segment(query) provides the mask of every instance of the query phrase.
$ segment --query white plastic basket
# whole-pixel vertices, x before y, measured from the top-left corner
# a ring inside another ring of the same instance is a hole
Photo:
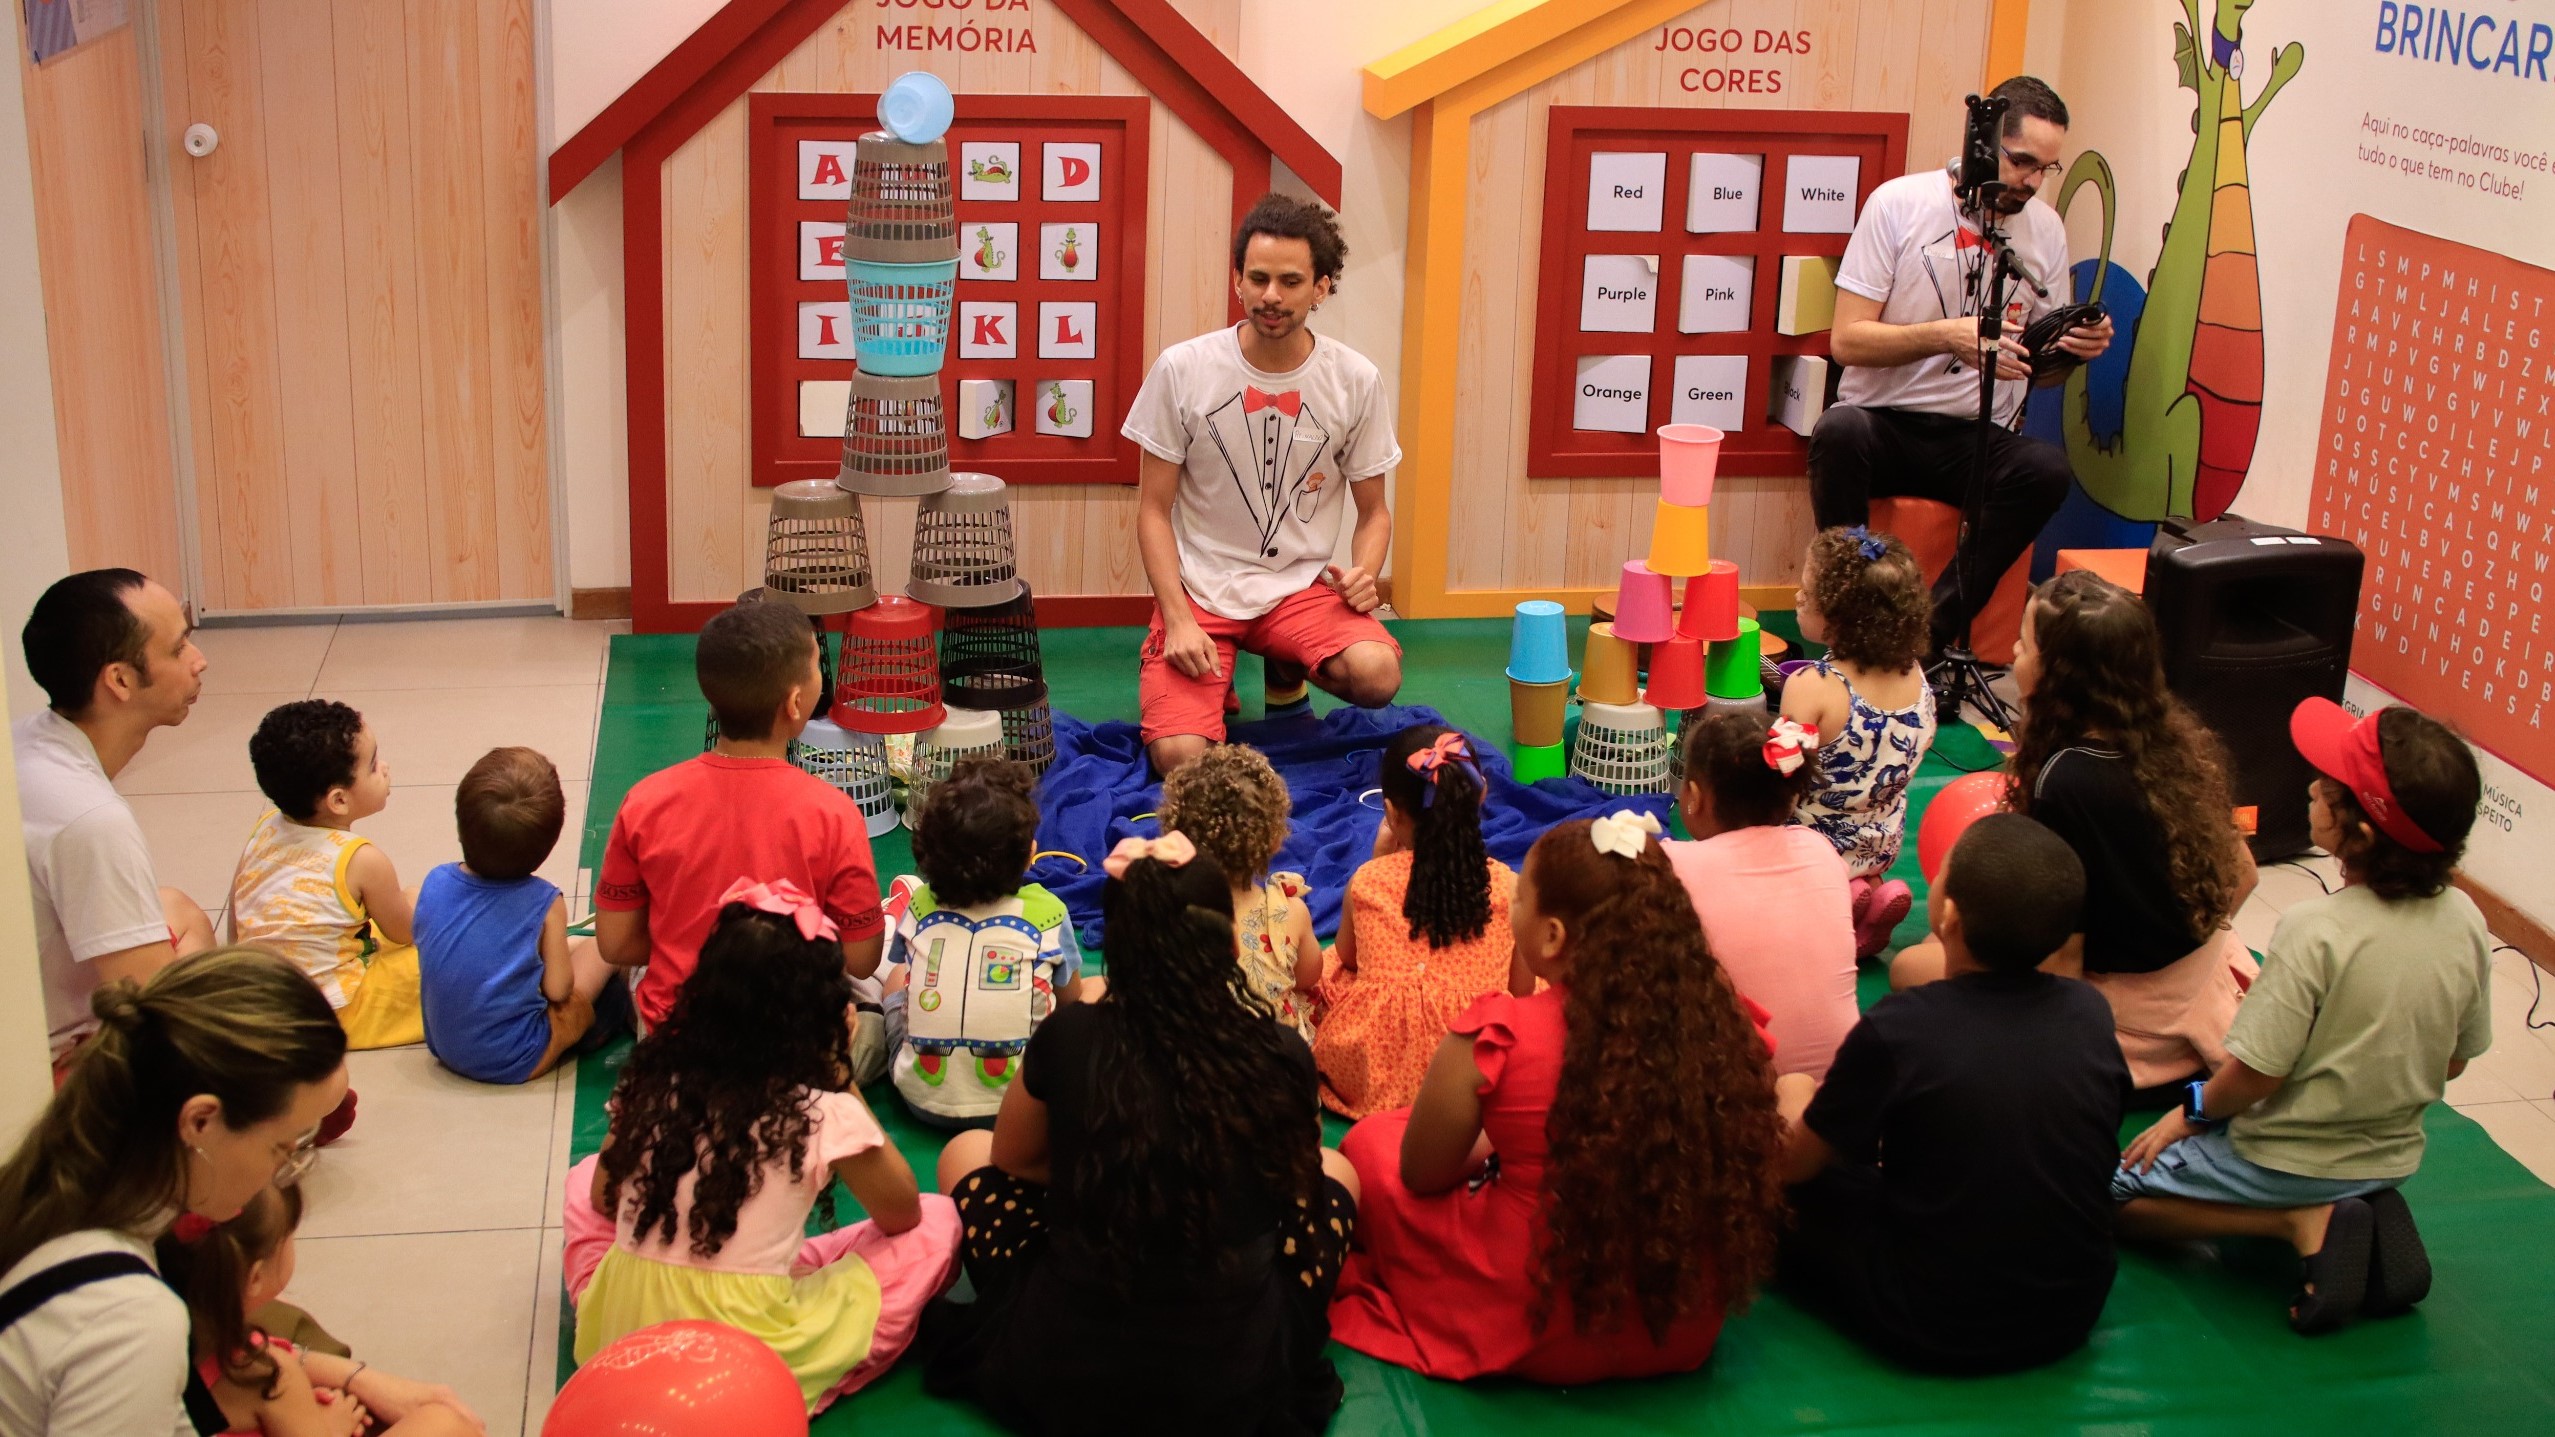
[[[828,719],[811,719],[801,736],[792,757],[798,767],[844,791],[861,810],[869,836],[876,839],[898,827],[899,816],[894,797],[887,745],[881,736],[844,730]]]
[[[1609,794],[1630,795],[1668,791],[1670,781],[1671,747],[1661,710],[1646,704],[1583,703],[1569,773]]]
[[[994,711],[948,708],[941,724],[920,737],[916,745],[905,811],[906,824],[913,827],[933,787],[949,778],[959,760],[975,756],[1003,757],[1004,750],[1002,715]]]

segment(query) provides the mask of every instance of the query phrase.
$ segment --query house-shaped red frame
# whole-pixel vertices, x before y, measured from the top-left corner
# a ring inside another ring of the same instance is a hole
[[[640,632],[691,631],[724,606],[708,602],[675,602],[670,598],[667,541],[664,344],[663,162],[846,5],[848,0],[732,0],[549,157],[549,181],[554,204],[617,151],[624,152],[622,204],[632,624]],[[1341,164],[1165,0],[1050,0],[1054,6],[1232,166],[1234,219],[1268,189],[1278,160],[1327,204],[1339,205]],[[1042,624],[1143,622],[1150,601],[1139,597],[1073,599],[1039,599]]]

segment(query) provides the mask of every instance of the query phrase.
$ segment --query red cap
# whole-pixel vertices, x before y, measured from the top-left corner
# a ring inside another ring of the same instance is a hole
[[[2418,853],[2442,853],[2444,846],[2421,829],[2395,800],[2382,757],[2379,730],[2380,710],[2355,719],[2346,709],[2326,698],[2308,698],[2293,711],[2290,726],[2294,746],[2317,771],[2347,788],[2379,829],[2400,844]]]

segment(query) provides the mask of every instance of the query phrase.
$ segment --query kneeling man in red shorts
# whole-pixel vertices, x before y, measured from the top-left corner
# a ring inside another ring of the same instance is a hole
[[[1121,431],[1144,449],[1137,537],[1156,608],[1141,657],[1142,733],[1155,768],[1167,775],[1222,738],[1237,648],[1264,656],[1271,714],[1304,704],[1306,679],[1353,705],[1389,704],[1401,684],[1400,648],[1373,614],[1392,529],[1382,481],[1401,458],[1375,364],[1339,342],[1313,334],[1306,321],[1335,289],[1346,249],[1332,216],[1316,204],[1271,193],[1247,214],[1233,243],[1233,279],[1246,321],[1166,348],[1158,356]],[[1346,491],[1357,514],[1348,565],[1334,564]]]

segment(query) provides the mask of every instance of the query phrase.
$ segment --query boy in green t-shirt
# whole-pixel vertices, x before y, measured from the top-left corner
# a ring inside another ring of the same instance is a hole
[[[2322,776],[2311,783],[2310,818],[2314,840],[2341,863],[2344,887],[2286,911],[2225,1042],[2230,1060],[2127,1148],[2114,1187],[2125,1234],[2167,1241],[2233,1235],[2288,1239],[2303,1259],[2304,1285],[2289,1308],[2292,1327],[2309,1335],[2337,1330],[2359,1316],[2402,1313],[2428,1293],[2431,1266],[2399,1187],[2420,1166],[2424,1111],[2490,1042],[2490,937],[2474,902],[2448,884],[2481,796],[2474,756],[2450,728],[2409,708],[2387,708],[2356,720],[2330,700],[2308,699],[2292,714],[2292,741]]]

